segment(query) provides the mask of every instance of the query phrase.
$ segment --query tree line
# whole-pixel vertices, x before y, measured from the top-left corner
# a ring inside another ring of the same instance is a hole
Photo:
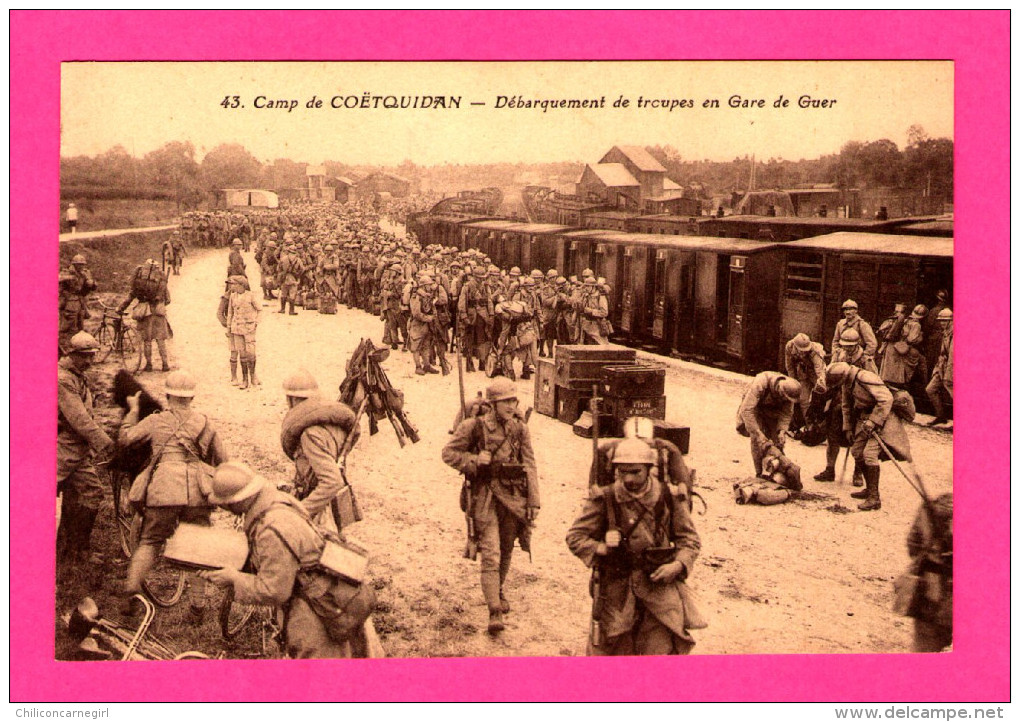
[[[61,157],[60,162],[61,198],[68,200],[95,198],[162,199],[176,202],[178,209],[196,208],[218,188],[263,188],[278,190],[305,186],[308,164],[282,158],[262,163],[240,143],[219,144],[198,161],[193,143],[174,141],[137,159],[120,144],[97,156]],[[904,188],[951,203],[953,191],[953,140],[929,137],[919,125],[910,127],[907,146],[901,150],[888,138],[868,142],[848,141],[837,154],[795,161],[775,157],[754,160],[754,189],[780,189],[812,184],[834,184],[840,188]],[[352,165],[327,160],[324,164],[327,175],[356,180],[378,169],[410,180],[414,188],[450,194],[459,190],[492,186],[548,185],[569,190],[583,171],[583,162],[462,164],[450,163],[422,167],[407,159],[395,167]],[[745,156],[722,162],[684,159],[674,146],[648,146],[648,150],[666,169],[668,177],[701,198],[749,189],[753,158]]]

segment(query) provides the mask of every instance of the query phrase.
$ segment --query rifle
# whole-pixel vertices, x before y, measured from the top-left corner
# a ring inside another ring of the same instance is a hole
[[[465,514],[467,538],[463,557],[472,561],[477,560],[478,546],[475,525],[473,517],[474,503],[470,478],[465,474],[462,492],[465,496]],[[467,411],[465,398],[463,366],[459,346],[456,350],[456,357],[461,415],[462,419],[467,419]]]
[[[605,602],[602,587],[602,560],[596,555],[592,569],[591,587],[593,600],[590,627],[589,642],[592,648],[600,648],[604,642],[600,621],[604,610]],[[593,384],[593,395],[589,403],[589,407],[592,415],[593,462],[595,484],[599,483],[601,471],[601,461],[600,450],[598,445],[600,432],[599,425],[599,403],[601,399],[598,394],[598,384]]]

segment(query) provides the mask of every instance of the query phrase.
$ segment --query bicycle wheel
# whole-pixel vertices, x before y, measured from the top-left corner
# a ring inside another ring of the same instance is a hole
[[[177,603],[182,597],[187,585],[185,570],[160,558],[155,564],[142,583],[142,589],[156,605],[163,607],[170,607]]]
[[[109,356],[114,347],[114,336],[113,329],[104,322],[97,331],[96,339],[99,344],[99,348],[95,356],[95,363],[103,363]]]
[[[133,522],[134,516],[127,508],[127,494],[130,487],[130,478],[121,471],[113,471],[112,477],[114,513],[115,523],[121,550],[125,557],[130,558],[132,554],[134,545],[133,540],[135,536],[133,530]]]
[[[250,620],[258,609],[257,605],[242,604],[234,602],[234,591],[232,587],[227,590],[222,603],[219,614],[220,628],[223,639],[228,640],[234,639]]]
[[[127,368],[132,359],[137,355],[137,359],[135,371],[141,366],[141,344],[138,332],[133,327],[123,326],[120,344],[118,351],[120,355],[121,363],[123,367]]]

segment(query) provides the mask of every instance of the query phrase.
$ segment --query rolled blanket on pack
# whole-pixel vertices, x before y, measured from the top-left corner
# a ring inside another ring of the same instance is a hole
[[[355,413],[351,408],[342,403],[314,397],[306,400],[289,410],[283,421],[281,435],[281,445],[288,458],[293,460],[300,442],[301,435],[308,427],[318,425],[337,425],[348,435],[353,428]]]

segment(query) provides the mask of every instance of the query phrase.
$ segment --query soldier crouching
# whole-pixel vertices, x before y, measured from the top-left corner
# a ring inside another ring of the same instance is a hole
[[[540,504],[538,478],[528,427],[517,415],[517,399],[513,384],[508,379],[498,379],[487,388],[486,399],[492,407],[483,415],[466,419],[460,423],[442,453],[443,462],[465,474],[472,485],[468,511],[474,520],[481,559],[481,586],[489,611],[488,632],[493,635],[504,629],[503,614],[509,612],[509,604],[504,594],[504,584],[510,568],[514,541],[520,539],[521,549],[530,553],[531,526],[537,517]]]
[[[572,553],[594,569],[591,587],[593,599],[592,627],[587,650],[588,655],[609,656],[689,654],[695,643],[688,630],[705,627],[684,582],[700,550],[700,541],[683,498],[686,492],[656,479],[651,472],[658,458],[654,450],[639,438],[630,438],[618,443],[612,457],[614,480],[611,486],[595,487],[583,510],[567,534],[566,542]]]

